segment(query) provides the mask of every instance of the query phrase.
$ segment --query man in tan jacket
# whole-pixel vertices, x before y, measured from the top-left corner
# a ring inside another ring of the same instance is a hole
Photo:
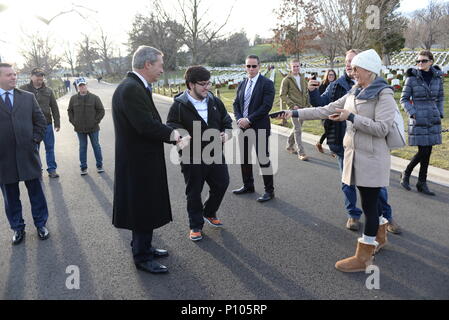
[[[296,110],[300,108],[304,108],[309,106],[309,102],[307,84],[304,78],[300,73],[300,61],[296,59],[290,62],[291,73],[282,80],[280,91],[281,110],[289,109],[292,110]],[[302,144],[302,127],[303,121],[296,118],[292,118],[293,125],[294,127],[288,139],[286,150],[291,153],[297,153],[300,160],[307,161],[308,157],[306,156],[304,148]],[[296,143],[296,151],[294,146]]]

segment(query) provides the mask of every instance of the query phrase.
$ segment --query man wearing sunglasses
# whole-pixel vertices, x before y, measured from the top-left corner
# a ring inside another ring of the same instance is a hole
[[[233,190],[233,194],[238,194],[252,193],[255,191],[252,165],[249,158],[253,145],[255,148],[260,168],[261,166],[265,190],[265,194],[257,199],[258,202],[265,202],[274,198],[274,185],[271,164],[269,158],[268,144],[271,126],[268,114],[272,108],[275,95],[274,83],[270,80],[259,73],[260,69],[260,60],[258,56],[254,55],[249,55],[246,59],[246,70],[248,78],[239,84],[233,108],[237,124],[242,131],[253,130],[255,139],[250,139],[251,135],[244,138],[242,143],[244,159],[241,169],[244,186],[239,189]]]
[[[222,222],[217,217],[217,213],[229,184],[229,174],[222,150],[214,147],[212,152],[203,151],[210,145],[217,141],[224,143],[231,137],[232,121],[222,101],[209,92],[211,85],[210,81],[211,73],[202,66],[194,66],[187,69],[185,79],[187,90],[176,96],[168,114],[167,125],[173,128],[186,130],[191,138],[190,146],[180,150],[181,160],[181,170],[184,176],[186,187],[187,209],[189,220],[190,233],[189,238],[193,241],[198,241],[202,239],[202,231],[204,222],[215,228],[222,228]],[[205,183],[207,183],[210,189],[208,198],[203,205],[201,195]],[[196,131],[200,129],[200,137]],[[215,138],[212,129],[216,132]],[[205,134],[206,129],[210,134]],[[222,154],[214,154],[218,151]]]

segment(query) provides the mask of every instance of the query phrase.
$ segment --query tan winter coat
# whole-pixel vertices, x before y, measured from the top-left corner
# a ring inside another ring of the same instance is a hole
[[[393,96],[393,89],[386,87],[369,100],[357,99],[352,91],[340,99],[324,107],[303,109],[298,111],[300,120],[324,119],[335,112],[336,108],[347,109],[355,115],[354,119],[354,123],[347,121],[347,128],[343,143],[345,149],[344,158],[344,165],[342,177],[342,182],[349,185],[354,185],[366,187],[384,187],[389,185],[391,161],[390,151],[386,142],[386,136],[392,126],[397,106]]]

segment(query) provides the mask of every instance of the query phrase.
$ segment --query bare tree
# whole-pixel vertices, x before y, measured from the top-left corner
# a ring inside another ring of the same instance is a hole
[[[184,44],[188,47],[192,57],[192,64],[197,64],[207,59],[213,52],[209,50],[204,53],[204,48],[210,46],[213,41],[222,38],[221,32],[228,22],[235,4],[236,0],[234,2],[223,23],[216,26],[212,20],[204,20],[207,19],[209,8],[203,11],[201,6],[203,2],[202,0],[178,0],[179,8],[181,12],[181,19],[185,29],[185,33]]]
[[[443,23],[446,17],[444,13],[445,6],[439,1],[431,0],[426,8],[415,11],[413,16],[415,24],[419,25],[421,31],[419,37],[421,44],[424,48],[429,50],[435,44],[436,44],[447,31],[447,29],[443,28]]]
[[[339,51],[344,52],[352,48],[362,48],[366,46],[366,42],[368,35],[367,29],[365,24],[366,10],[369,0],[320,0],[319,4],[320,12],[320,23],[324,26],[326,33],[331,35],[329,40],[336,40],[339,44]]]
[[[70,43],[66,42],[64,46],[64,52],[63,61],[69,64],[71,71],[71,75],[74,76],[75,76],[75,67],[77,62],[76,58],[76,54],[75,49]]]
[[[407,28],[404,33],[405,39],[406,39],[405,46],[409,48],[413,50],[413,51],[419,47],[421,43],[419,39],[420,38],[419,36],[421,31],[421,27],[420,26],[415,19],[409,19]]]
[[[111,64],[111,60],[113,56],[113,45],[106,34],[105,34],[103,29],[100,26],[100,37],[98,40],[94,41],[94,43],[97,49],[98,54],[101,59],[102,60],[107,74],[111,74],[112,72]]]
[[[90,72],[95,73],[94,63],[99,57],[97,50],[94,44],[89,35],[83,34],[83,39],[78,45],[79,48],[78,53],[78,62],[79,66]]]
[[[131,31],[129,33],[128,44],[130,48],[130,52],[134,52],[140,45],[146,45],[150,44],[159,49],[164,53],[164,65],[169,70],[175,70],[177,66],[177,56],[178,52],[184,43],[184,27],[164,11],[159,2],[156,1],[150,13],[146,15],[142,14],[135,15]]]
[[[34,68],[39,67],[45,70],[46,74],[49,75],[57,68],[60,66],[61,58],[53,54],[53,47],[51,44],[52,42],[49,37],[44,38],[37,34],[32,34],[26,35],[25,33],[25,38],[23,42],[28,46],[21,48],[21,53],[23,56],[25,61],[23,71],[30,71]]]

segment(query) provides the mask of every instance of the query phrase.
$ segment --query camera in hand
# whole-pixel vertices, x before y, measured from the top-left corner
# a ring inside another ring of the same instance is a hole
[[[271,118],[276,118],[280,116],[283,116],[285,113],[285,111],[277,111],[279,112],[270,113],[269,116]]]

